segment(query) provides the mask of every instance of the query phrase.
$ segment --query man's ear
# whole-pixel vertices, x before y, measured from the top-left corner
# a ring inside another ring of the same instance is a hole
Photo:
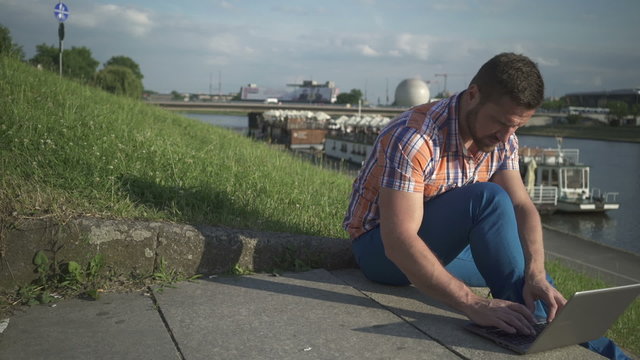
[[[470,84],[467,90],[470,105],[472,107],[476,105],[480,102],[480,93],[479,89],[476,84]]]

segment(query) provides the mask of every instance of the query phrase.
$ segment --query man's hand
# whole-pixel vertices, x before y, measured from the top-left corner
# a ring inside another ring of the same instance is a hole
[[[542,300],[547,305],[548,311],[547,321],[550,322],[555,318],[557,312],[566,304],[566,300],[546,279],[544,275],[540,275],[538,276],[530,276],[525,279],[525,283],[523,289],[523,298],[528,309],[532,312],[535,310],[535,300]]]
[[[500,299],[487,299],[479,298],[475,300],[465,309],[466,316],[475,323],[482,326],[494,326],[513,334],[517,332],[528,335],[534,335],[535,331],[532,325],[535,321],[533,314],[524,305]]]

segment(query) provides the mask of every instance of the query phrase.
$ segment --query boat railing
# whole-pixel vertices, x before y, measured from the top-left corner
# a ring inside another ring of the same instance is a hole
[[[520,156],[524,158],[525,162],[529,162],[529,159],[534,159],[537,164],[556,165],[574,165],[579,164],[579,149],[556,149],[548,148],[544,149],[538,148],[521,148],[520,152]]]
[[[554,186],[534,186],[529,190],[529,194],[534,204],[551,204],[555,206],[557,205],[558,193],[558,188]]]
[[[617,203],[619,194],[618,192],[606,192],[604,195],[604,199],[606,203]]]
[[[591,193],[590,195],[592,199],[600,199],[604,201],[606,203],[617,203],[619,194],[618,192],[606,192],[603,194],[601,190],[598,188],[592,188]]]

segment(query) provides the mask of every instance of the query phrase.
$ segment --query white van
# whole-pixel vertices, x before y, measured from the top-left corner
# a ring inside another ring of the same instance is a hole
[[[266,98],[264,101],[265,104],[278,104],[279,102],[277,98]]]

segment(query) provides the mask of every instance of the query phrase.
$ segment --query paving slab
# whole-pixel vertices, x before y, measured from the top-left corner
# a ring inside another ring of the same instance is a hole
[[[185,359],[415,359],[460,359],[457,355],[445,348],[416,328],[324,270],[314,270],[308,272],[278,276],[258,275],[235,277],[216,276],[206,280],[182,283],[175,288],[155,293],[158,303]]]
[[[465,358],[472,359],[543,359],[547,360],[558,359],[604,359],[603,357],[582,347],[577,345],[540,353],[523,356],[502,348],[493,343],[468,332],[463,327],[469,320],[464,316],[441,304],[421,294],[415,287],[409,286],[398,287],[381,285],[367,280],[358,269],[354,269],[331,271],[332,274],[365,294],[416,328],[428,335],[439,343]]]
[[[91,301],[76,299],[61,301],[54,306],[38,305],[19,311],[10,318],[6,327],[0,334],[0,359],[25,360],[45,359],[49,360],[102,359],[150,359],[173,360],[180,359],[177,351],[151,298],[138,293],[128,294],[105,294],[96,301]]]

